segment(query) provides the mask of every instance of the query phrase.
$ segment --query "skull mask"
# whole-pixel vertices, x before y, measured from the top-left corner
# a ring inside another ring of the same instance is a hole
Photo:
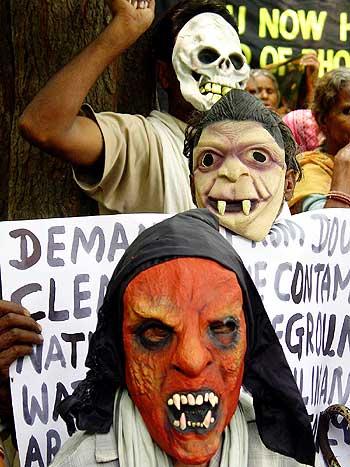
[[[201,111],[210,109],[212,105],[233,88],[244,88],[249,76],[249,67],[242,52],[238,35],[234,29],[223,17],[214,13],[202,13],[189,20],[178,34],[175,44],[172,58],[173,66],[180,84],[181,92],[185,100],[191,103],[196,109]]]

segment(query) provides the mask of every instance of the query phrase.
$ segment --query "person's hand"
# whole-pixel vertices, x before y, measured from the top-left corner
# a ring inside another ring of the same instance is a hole
[[[316,80],[318,76],[320,64],[317,57],[316,52],[312,53],[310,53],[303,56],[300,60],[300,65],[304,65],[305,69],[307,84],[313,84]]]
[[[350,143],[349,143],[340,149],[334,157],[334,166],[332,180],[331,184],[330,191],[342,193],[350,197]],[[325,205],[326,208],[350,208],[349,203],[345,200],[334,198],[328,198]]]
[[[18,358],[23,356],[28,355],[32,352],[32,346],[35,344],[41,344],[43,340],[41,334],[41,326],[31,317],[29,312],[22,306],[12,302],[0,300],[0,382],[8,381],[9,369],[10,365]]]
[[[335,156],[335,158],[336,160],[348,163],[350,162],[350,141],[349,143],[339,150]]]
[[[152,23],[154,18],[155,0],[105,0],[111,11],[113,17],[118,21],[119,27],[122,26],[128,33],[133,40],[134,41],[148,29]]]
[[[9,379],[9,367],[17,358],[31,354],[33,344],[41,344],[43,340],[41,334],[41,326],[31,317],[29,312],[22,306],[12,302],[0,300],[0,416],[2,421],[12,426],[13,422],[12,404],[11,397]]]
[[[306,76],[305,84],[306,90],[305,101],[305,105],[309,106],[312,104],[314,97],[314,92],[316,81],[318,77],[319,70],[320,64],[317,57],[316,52],[310,53],[303,56],[300,60],[300,65],[303,65],[305,68],[305,78]]]

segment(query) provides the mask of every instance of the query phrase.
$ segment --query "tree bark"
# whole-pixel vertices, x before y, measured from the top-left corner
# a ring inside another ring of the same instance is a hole
[[[14,90],[11,84],[14,80],[13,58],[10,38],[11,38],[10,18],[8,9],[7,0],[4,2],[0,2],[0,94],[0,177],[0,220],[7,220],[8,208],[8,169],[11,143],[10,145],[11,123],[11,117],[14,107]]]
[[[5,118],[1,120],[1,157],[0,168],[5,177],[1,177],[0,194],[1,219],[20,219],[71,216],[93,214],[97,212],[96,204],[83,195],[75,185],[69,165],[41,152],[26,142],[19,134],[17,126],[18,118],[27,104],[54,73],[85,45],[94,38],[107,22],[103,1],[95,0],[6,0],[0,5],[1,49],[1,69],[5,71],[0,77],[0,109]],[[99,81],[89,95],[88,99],[97,109],[106,107],[114,108],[116,91],[113,66]]]
[[[118,111],[123,113],[140,114],[147,116],[155,107],[156,76],[155,69],[155,64],[153,60],[151,48],[151,31],[147,31],[129,50],[124,53],[119,62],[118,99],[117,97],[118,107]]]
[[[5,117],[0,119],[0,174],[0,219],[5,220],[41,218],[86,215],[97,214],[97,205],[80,191],[73,180],[71,166],[39,150],[27,142],[20,136],[17,126],[18,119],[24,108],[55,72],[65,65],[71,58],[96,37],[109,21],[109,12],[104,4],[104,0],[1,0],[0,6],[0,113]],[[96,111],[116,110],[118,101],[118,109],[124,112],[148,114],[152,107],[155,82],[150,59],[149,34],[146,34],[140,41],[102,75],[86,99]]]

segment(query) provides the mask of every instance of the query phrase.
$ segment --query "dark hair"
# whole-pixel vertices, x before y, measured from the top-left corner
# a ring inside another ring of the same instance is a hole
[[[261,100],[243,90],[233,89],[219,100],[209,111],[203,112],[195,112],[186,129],[185,136],[184,155],[189,158],[189,163],[190,173],[193,173],[193,150],[197,145],[203,130],[208,126],[217,122],[226,121],[252,121],[260,123],[272,136],[280,147],[284,149],[287,169],[292,169],[297,175],[299,181],[301,177],[301,169],[296,158],[297,146],[293,136],[289,128],[282,120],[278,114],[266,108]]]
[[[336,103],[340,92],[344,87],[350,84],[350,68],[341,67],[327,73],[321,78],[318,80],[315,91],[312,107],[312,111],[318,124],[320,125],[326,123],[326,117]]]
[[[237,31],[236,22],[227,9],[224,1],[220,0],[182,0],[165,12],[153,29],[152,38],[152,43],[153,53],[155,60],[159,60],[171,63],[173,49],[177,35],[186,23],[191,19],[199,14],[207,12],[215,13],[221,16]]]

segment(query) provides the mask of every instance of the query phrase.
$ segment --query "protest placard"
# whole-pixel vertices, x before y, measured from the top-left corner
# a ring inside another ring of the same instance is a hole
[[[49,464],[68,435],[65,424],[57,413],[57,405],[85,375],[86,369],[84,364],[90,336],[96,325],[96,311],[102,302],[108,281],[115,267],[125,250],[140,232],[166,216],[154,214],[150,215],[129,215],[58,219],[48,219],[35,221],[5,222],[0,225],[2,244],[0,258],[3,298],[20,303],[32,312],[43,328],[44,345],[34,348],[33,354],[25,360],[21,359],[11,368],[12,395],[16,424],[17,439],[22,466],[44,467]]]
[[[293,373],[310,416],[315,436],[320,413],[332,404],[350,405],[350,260],[350,213],[346,210],[323,209],[318,211],[300,214],[275,224],[264,241],[257,243],[234,236],[225,230],[226,237],[240,254],[260,294]],[[350,434],[347,421],[343,417],[333,418],[329,433],[331,446],[342,466],[350,466]]]
[[[90,334],[95,328],[97,307],[101,304],[109,277],[126,248],[140,231],[167,216],[154,214],[142,214],[69,219],[11,222],[0,224],[0,230],[3,246],[0,256],[3,296],[21,303],[32,312],[43,326],[44,345],[35,348],[31,356],[17,362],[11,369],[12,386],[18,441],[22,465],[26,467],[46,467],[68,435],[65,426],[57,414],[57,405],[85,375],[84,363]],[[321,410],[335,403],[349,405],[350,387],[350,305],[350,214],[348,210],[333,209],[300,214],[276,223],[265,240],[257,243],[233,235],[228,231],[221,232],[240,254],[256,285],[284,350],[303,397],[315,432]],[[332,447],[342,465],[350,465],[350,434],[345,421],[339,417],[332,420],[330,434]]]

